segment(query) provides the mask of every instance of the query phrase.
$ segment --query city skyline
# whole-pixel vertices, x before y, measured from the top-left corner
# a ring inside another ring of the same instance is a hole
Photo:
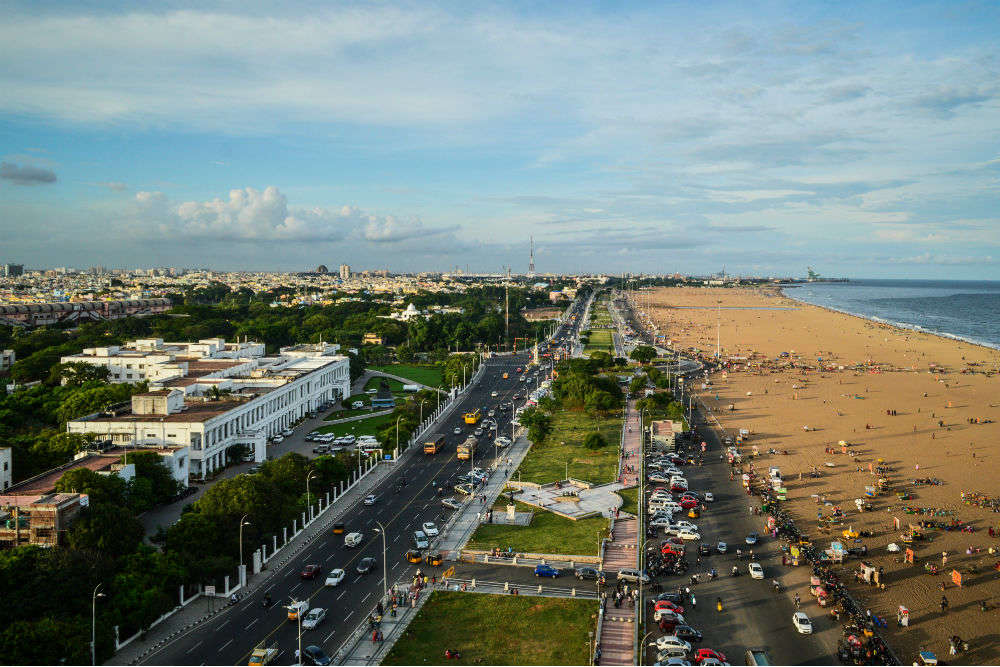
[[[744,275],[802,275],[808,265],[829,276],[874,277],[1000,278],[997,172],[1000,168],[997,6],[932,3],[761,5],[632,4],[610,10],[598,4],[542,9],[511,5],[345,5],[335,9],[304,3],[288,6],[168,3],[154,11],[113,3],[47,5],[14,2],[0,29],[0,80],[8,93],[0,103],[0,231],[5,237],[3,261],[35,266],[210,266],[215,269],[306,270],[321,263],[434,272],[469,265],[483,271],[528,271],[530,236],[539,273],[704,272],[722,265]]]

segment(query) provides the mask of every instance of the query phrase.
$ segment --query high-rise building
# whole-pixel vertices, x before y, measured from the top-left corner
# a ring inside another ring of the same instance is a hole
[[[3,277],[14,277],[23,275],[23,265],[19,264],[12,264],[8,263],[3,265]]]
[[[535,271],[535,266],[533,256],[533,236],[530,237],[529,263],[528,272],[529,275],[534,275]]]
[[[339,268],[340,279],[346,280],[351,277],[351,268],[349,265],[343,264]]]

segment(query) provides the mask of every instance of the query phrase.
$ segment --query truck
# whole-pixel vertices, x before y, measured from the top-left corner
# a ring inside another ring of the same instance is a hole
[[[253,649],[248,663],[249,667],[259,667],[270,664],[275,658],[279,652],[277,646],[268,647],[261,643]]]
[[[445,435],[438,433],[436,433],[428,436],[423,445],[423,450],[426,455],[433,455],[442,449],[445,443]]]
[[[477,438],[474,436],[469,436],[464,442],[458,445],[457,450],[457,460],[469,460],[474,455],[477,443]]]

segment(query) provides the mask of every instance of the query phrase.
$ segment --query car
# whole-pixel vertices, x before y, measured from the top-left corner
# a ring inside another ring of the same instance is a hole
[[[374,570],[376,563],[376,559],[372,557],[366,557],[360,560],[356,568],[357,574],[366,575]]]
[[[700,544],[699,547],[699,555],[703,556],[707,556],[711,555],[712,551],[711,547],[706,544]]]
[[[685,510],[689,510],[698,506],[698,501],[692,498],[688,497],[689,498],[682,498],[678,504],[680,505],[681,509]]]
[[[323,454],[328,453],[330,448],[329,445],[324,444],[320,444],[313,448],[311,452],[318,454]]]
[[[670,601],[664,600],[662,601],[656,601],[654,604],[654,611],[661,609],[668,609],[680,614],[684,614],[684,608],[678,604]]]
[[[669,657],[655,663],[658,667],[689,667],[694,664],[685,658],[675,657]]]
[[[603,576],[603,572],[593,567],[577,567],[574,573],[578,580],[590,579],[595,580],[599,579]]]
[[[416,549],[409,549],[404,556],[408,563],[418,563],[422,562],[423,558],[421,552]]]
[[[666,555],[671,554],[679,557],[683,557],[685,552],[684,548],[681,546],[675,544],[669,543],[664,543],[661,547],[661,554]]]
[[[706,492],[704,496],[704,502],[708,503],[710,502],[714,502],[715,499],[713,493],[709,492]]]
[[[302,628],[308,630],[314,629],[325,619],[327,611],[323,608],[317,607],[310,610],[305,616],[302,621]]]
[[[764,572],[762,567],[759,563],[755,562],[751,562],[748,567],[751,578],[756,579],[764,579]]]
[[[308,601],[303,600],[299,601],[294,601],[286,607],[288,620],[297,620],[300,615],[304,614],[308,611],[309,607]]]
[[[649,526],[654,527],[667,527],[671,525],[672,519],[672,514],[666,514],[666,515],[655,518],[648,523]]]
[[[373,506],[376,502],[376,496],[371,494],[364,498],[363,504],[367,506]]]
[[[462,433],[462,429],[460,426],[456,426],[453,431],[453,432],[455,435],[459,435]]]
[[[795,612],[792,617],[792,623],[796,630],[801,634],[812,634],[812,628],[811,621],[805,613],[800,611],[801,612]]]
[[[676,625],[672,631],[673,635],[690,643],[700,643],[703,639],[703,634],[685,623],[685,625]]]
[[[495,398],[498,397],[498,392],[495,390],[491,392],[491,397]]]
[[[325,581],[325,586],[336,586],[343,581],[346,575],[345,570],[336,567],[335,569],[331,570]]]
[[[429,548],[429,541],[427,536],[422,530],[418,530],[413,532],[413,541],[415,545],[418,549],[424,549]]]
[[[673,591],[661,593],[652,598],[654,603],[658,601],[665,600],[678,603],[684,600],[684,594]]]
[[[673,481],[670,485],[671,492],[680,492],[685,491],[689,488],[686,483],[677,481]],[[693,501],[697,505],[697,501],[691,498],[685,498],[681,501]]]
[[[557,578],[561,575],[558,569],[546,564],[540,564],[535,566],[534,571],[534,575],[537,577],[544,577]]]
[[[484,432],[482,428],[478,428],[474,430],[474,434],[477,438],[482,436]]]
[[[356,547],[362,543],[363,539],[363,535],[358,532],[351,532],[346,535],[344,541],[344,546],[348,548]]]
[[[701,648],[696,651],[693,657],[696,664],[702,665],[708,660],[714,660],[719,662],[717,663],[726,663],[726,658],[725,654],[710,648]]]
[[[276,434],[272,439],[273,443],[278,443],[282,442],[285,438],[280,434]]]
[[[705,658],[699,663],[695,663],[703,667],[729,667],[731,663],[719,660],[715,658]]]
[[[301,571],[300,576],[301,579],[314,579],[321,574],[322,570],[321,566],[315,564],[305,565],[305,568]]]
[[[700,533],[696,531],[689,529],[684,529],[676,535],[682,539],[692,541],[696,541],[701,539]]]
[[[670,481],[668,478],[661,474],[657,473],[654,473],[647,476],[648,481],[653,482],[661,482],[666,483]]]
[[[302,652],[302,658],[300,661],[299,651],[295,649],[295,658],[297,664],[305,664],[325,666],[331,664],[331,659],[319,646],[313,645],[309,645],[304,648]]]
[[[285,437],[288,437],[292,435],[293,435],[293,431],[290,429],[285,429],[281,430],[281,434]]]
[[[422,529],[424,533],[428,536],[433,537],[438,535],[439,531],[437,527],[434,522],[426,522],[422,524]]]
[[[463,502],[454,497],[448,497],[441,499],[441,505],[449,509],[456,510],[461,509]]]
[[[636,582],[649,583],[650,579],[646,573],[632,568],[620,569],[617,575],[617,579],[625,581]]]
[[[352,409],[360,409],[364,407],[364,402],[360,400],[356,400],[358,401],[353,401],[351,404]]]
[[[719,541],[716,547],[719,553],[722,554],[727,553],[728,549],[727,543],[723,541]]]
[[[669,647],[677,647],[682,648],[686,651],[690,651],[691,647],[690,643],[674,635],[666,635],[659,637],[652,643],[650,645],[655,647],[661,651]]]
[[[746,545],[756,545],[759,539],[758,533],[752,532],[746,536],[745,541]]]

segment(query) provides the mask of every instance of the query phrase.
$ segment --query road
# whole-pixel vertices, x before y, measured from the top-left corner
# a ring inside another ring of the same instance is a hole
[[[450,512],[441,505],[436,486],[455,484],[457,476],[470,468],[470,462],[456,459],[456,445],[467,437],[472,427],[465,424],[461,414],[477,407],[487,410],[515,400],[519,406],[530,382],[520,382],[516,368],[524,367],[529,355],[522,353],[512,356],[500,356],[487,360],[483,376],[462,398],[442,427],[447,443],[443,451],[431,457],[419,452],[403,459],[376,491],[377,503],[366,507],[359,501],[345,511],[346,532],[362,532],[366,537],[359,548],[348,549],[343,546],[343,535],[330,534],[317,539],[276,573],[269,588],[263,589],[146,658],[144,664],[245,664],[253,647],[263,641],[280,649],[276,664],[293,663],[298,640],[297,623],[288,621],[284,607],[290,599],[309,600],[310,606],[327,608],[327,619],[315,630],[303,631],[302,646],[316,644],[332,655],[345,639],[376,606],[382,595],[382,538],[375,530],[377,521],[384,523],[388,535],[387,546],[388,584],[409,581],[416,568],[402,558],[411,545],[412,533],[429,520],[442,525]],[[496,580],[504,573],[520,581],[532,576],[529,569],[459,564],[456,576],[473,576],[480,571],[485,579]],[[325,573],[338,566],[349,573],[338,587],[324,587]],[[378,564],[372,574],[360,575],[354,570],[363,557],[374,557]],[[324,574],[312,581],[299,578],[305,565],[319,564]],[[496,412],[500,434],[509,434],[512,411]],[[484,447],[485,460],[476,459],[476,466],[486,467],[493,457],[493,447]],[[570,327],[562,326],[554,337],[565,337]],[[397,493],[393,491],[401,477],[407,481]],[[263,604],[265,594],[269,592],[272,602],[266,609]],[[462,430],[460,436],[452,433],[456,425]],[[308,431],[300,428],[295,439]],[[484,436],[480,442],[492,442]]]

